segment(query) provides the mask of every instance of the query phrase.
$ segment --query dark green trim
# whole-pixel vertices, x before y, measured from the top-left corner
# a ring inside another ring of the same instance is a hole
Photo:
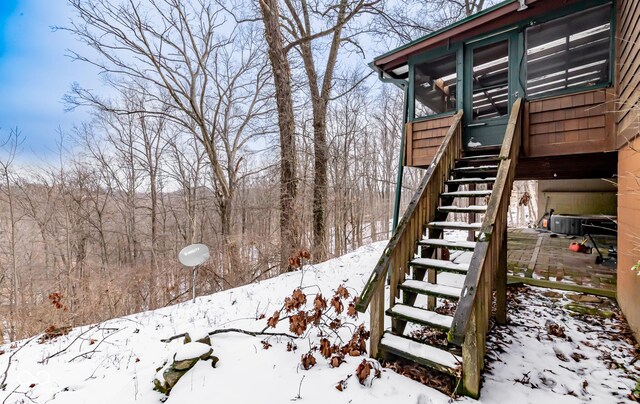
[[[401,133],[401,140],[399,156],[395,199],[394,204],[393,231],[395,230],[398,224],[401,196],[404,162],[404,149],[406,133],[405,127],[408,119],[408,91],[410,87],[406,80],[398,79],[385,78],[383,72],[379,70],[379,79],[383,82],[392,83],[400,87],[404,90],[403,117],[403,121]]]
[[[456,110],[443,113],[424,116],[416,118],[415,115],[415,78],[414,80],[415,65],[434,59],[450,55],[455,55],[456,59],[456,74],[457,80],[461,75],[458,64],[458,58],[461,57],[461,50],[462,46],[458,43],[454,47],[450,46],[441,47],[434,50],[419,54],[409,58],[407,62],[409,69],[409,96],[408,94],[409,102],[409,114],[408,116],[409,122],[416,122],[422,120],[429,119],[441,116],[454,115],[459,108],[458,98],[458,85],[456,88]]]
[[[546,15],[542,18],[536,20],[530,19],[531,24],[527,24],[522,27],[523,41],[522,55],[523,59],[522,73],[523,75],[523,82],[526,86],[527,68],[526,45],[526,36],[525,29],[530,26],[548,22],[571,15],[572,14],[608,4],[611,4],[610,48],[609,75],[609,81],[607,82],[592,86],[578,86],[550,92],[533,96],[526,95],[526,88],[523,89],[525,95],[527,100],[537,100],[593,90],[612,87],[615,82],[615,69],[616,43],[615,39],[616,29],[616,1],[610,0],[586,0],[579,3],[556,12]]]
[[[409,122],[416,123],[417,123],[434,119],[455,115],[458,111],[448,111],[450,112],[446,112],[417,118]]]
[[[565,95],[591,91],[601,89],[608,88],[612,88],[612,83],[602,83],[602,84],[591,86],[578,86],[546,93],[534,96],[527,96],[526,99],[532,101],[540,100],[550,98],[552,98]]]

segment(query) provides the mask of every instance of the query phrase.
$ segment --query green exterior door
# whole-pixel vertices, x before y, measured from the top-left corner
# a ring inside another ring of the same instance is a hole
[[[464,52],[464,119],[463,144],[465,149],[481,146],[501,145],[503,139],[512,103],[517,95],[515,91],[517,79],[517,59],[514,63],[514,56],[517,52],[517,33],[513,32],[478,41],[465,45]]]

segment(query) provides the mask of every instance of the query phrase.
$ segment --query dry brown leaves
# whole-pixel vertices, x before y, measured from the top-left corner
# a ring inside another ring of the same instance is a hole
[[[272,328],[275,328],[278,323],[279,319],[280,312],[279,311],[275,311],[272,317],[269,318],[267,322],[268,326]]]
[[[347,388],[347,383],[348,379],[353,375],[349,374],[345,379],[340,380],[336,386],[335,386],[337,390],[342,391]]]
[[[302,367],[306,370],[310,369],[312,367],[316,364],[316,360],[312,353],[308,351],[308,353],[301,356],[301,361]]]
[[[376,362],[370,361],[364,358],[358,366],[356,370],[356,375],[361,385],[365,385],[366,380],[370,376],[372,369],[374,372],[374,378],[381,378],[381,371],[379,367]]]
[[[67,334],[70,332],[71,328],[70,326],[66,326],[58,327],[54,325],[51,325],[44,330],[44,334],[37,340],[41,344]]]
[[[548,334],[559,338],[566,338],[566,335],[563,327],[553,321],[549,320],[548,319],[545,325],[546,325],[546,329]]]
[[[300,288],[296,288],[293,292],[291,296],[285,298],[284,306],[285,312],[289,313],[295,310],[299,310],[302,305],[306,304],[307,299],[305,295]]]
[[[384,366],[403,376],[408,377],[425,385],[435,388],[448,395],[452,396],[455,390],[456,381],[453,377],[437,371],[417,365],[418,364],[399,361],[394,362],[387,362]]]
[[[336,294],[332,299],[330,303],[331,307],[333,307],[337,314],[341,314],[344,309],[344,306],[342,302],[340,297]]]
[[[62,309],[63,311],[67,311],[68,309],[62,302],[64,295],[58,292],[54,292],[50,294],[49,294],[48,298],[52,305],[57,309]]]
[[[306,331],[307,327],[307,313],[304,311],[299,311],[298,313],[289,317],[289,330],[296,335],[300,336]]]
[[[300,249],[302,250],[299,250],[291,256],[290,256],[288,261],[290,270],[291,269],[297,269],[301,268],[303,263],[303,259],[309,260],[311,257],[311,255],[308,250],[304,249]]]

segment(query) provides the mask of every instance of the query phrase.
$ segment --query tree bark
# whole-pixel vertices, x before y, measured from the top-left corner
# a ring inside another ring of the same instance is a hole
[[[280,265],[281,271],[287,271],[289,258],[295,249],[299,246],[297,230],[297,216],[295,205],[297,194],[296,159],[295,127],[291,83],[291,68],[284,47],[284,43],[280,28],[280,19],[279,8],[277,0],[259,0],[264,23],[265,37],[268,47],[268,53],[274,79],[280,138],[280,207],[281,211],[280,220],[280,236],[281,240],[280,255]]]

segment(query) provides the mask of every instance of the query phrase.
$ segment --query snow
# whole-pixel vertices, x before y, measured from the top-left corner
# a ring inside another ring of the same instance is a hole
[[[197,342],[192,342],[180,346],[176,351],[174,357],[174,361],[180,361],[197,358],[210,352],[211,348],[210,346],[203,343]]]
[[[446,328],[450,328],[454,317],[442,315],[432,311],[429,311],[414,307],[400,304],[396,304],[391,308],[391,312],[419,321],[419,322],[437,325]]]
[[[424,266],[427,267],[446,269],[464,272],[468,271],[470,265],[466,264],[459,264],[454,262],[442,260],[425,258],[417,258],[413,260],[412,259],[411,264]]]
[[[476,182],[480,183],[493,182],[496,180],[496,177],[488,177],[484,178],[476,177],[466,177],[468,178],[452,179],[447,180],[447,183],[471,183]]]
[[[464,240],[457,240],[435,239],[428,239],[426,238],[421,240],[423,243],[435,246],[458,247],[465,248],[469,248],[474,249],[477,243]]]
[[[492,164],[487,164],[489,165],[472,166],[462,167],[456,168],[456,170],[461,171],[471,170],[486,169],[497,169],[498,167],[498,165]]]
[[[326,298],[342,283],[353,295],[361,291],[387,242],[379,242],[327,262],[247,286],[197,298],[195,303],[189,302],[74,329],[67,335],[42,344],[33,340],[0,346],[0,382],[12,354],[5,390],[0,390],[0,403],[101,404],[125,403],[158,404],[166,397],[153,390],[152,381],[158,370],[183,345],[182,337],[166,344],[160,340],[188,331],[193,339],[203,335],[203,331],[236,328],[256,331],[265,328],[266,318],[256,320],[262,313],[268,317],[281,308],[284,298],[299,286],[310,296],[321,291]],[[513,335],[489,337],[488,356],[496,359],[486,367],[480,401],[460,397],[456,402],[496,404],[505,402],[524,403],[602,403],[625,402],[629,388],[635,384],[620,367],[612,368],[598,358],[607,353],[628,370],[638,366],[631,363],[630,346],[622,340],[615,341],[604,338],[614,327],[613,320],[606,320],[601,333],[549,305],[548,301],[533,299],[533,309],[510,315],[512,325],[505,329]],[[340,392],[334,386],[353,373],[363,357],[348,357],[339,368],[331,368],[326,360],[316,353],[317,364],[306,372],[299,366],[300,356],[319,340],[314,332],[295,340],[297,351],[287,352],[288,338],[270,337],[271,348],[264,350],[261,342],[264,338],[235,333],[211,335],[212,353],[220,359],[215,369],[208,360],[199,362],[183,376],[166,400],[167,404],[250,403],[281,404],[299,401],[303,403],[446,404],[450,397],[384,368],[380,379],[369,378],[363,387],[354,375],[347,379],[344,391]],[[544,325],[547,318],[562,323],[571,339],[545,340]],[[460,287],[465,276],[440,272],[437,283]],[[553,348],[568,355],[577,350],[587,358],[580,361],[563,362],[558,359]],[[352,320],[354,326],[363,323],[369,328],[369,313]],[[447,232],[447,238],[464,240],[466,232]],[[288,332],[288,321],[281,321],[275,332]],[[519,383],[525,373],[529,375],[530,383]],[[340,332],[340,339],[349,338],[350,332]],[[384,323],[389,328],[391,321],[387,316]],[[584,345],[583,341],[590,341],[594,348]],[[585,380],[589,385],[582,392]],[[578,396],[568,395],[569,390]]]
[[[441,195],[444,196],[458,196],[462,197],[471,196],[487,196],[491,195],[492,191],[490,190],[476,190],[472,191],[466,190],[468,191],[462,191],[446,192]]]
[[[459,297],[461,293],[461,289],[454,287],[438,284],[432,284],[427,282],[410,279],[403,281],[403,286],[426,292],[429,292],[452,297]]]
[[[477,230],[483,225],[479,222],[471,223],[451,221],[450,222],[446,221],[438,221],[434,222],[430,222],[428,226],[448,227],[449,228]]]
[[[462,358],[444,350],[440,349],[424,344],[419,343],[406,338],[387,333],[385,333],[382,339],[382,344],[389,347],[408,353],[415,357],[423,358],[429,361],[452,369],[462,363]]]

